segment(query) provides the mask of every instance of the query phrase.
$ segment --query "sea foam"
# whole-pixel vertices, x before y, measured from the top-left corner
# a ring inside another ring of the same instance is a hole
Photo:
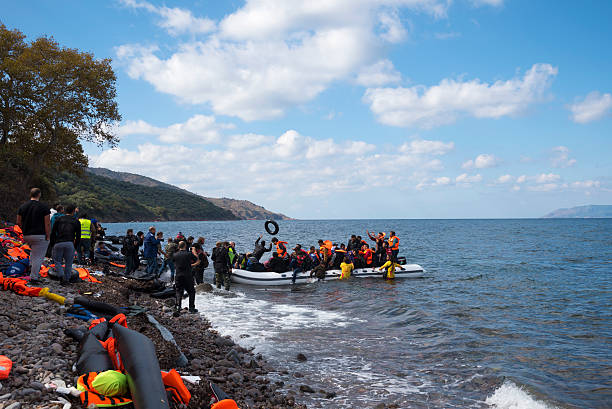
[[[509,381],[506,381],[490,396],[486,399],[485,403],[496,409],[556,409],[556,407],[534,399],[526,390]]]

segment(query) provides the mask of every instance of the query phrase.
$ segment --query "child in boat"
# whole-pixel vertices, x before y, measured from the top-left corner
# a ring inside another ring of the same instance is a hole
[[[354,268],[354,264],[350,261],[348,257],[345,257],[343,262],[339,265],[342,271],[340,278],[341,279],[346,279],[350,278],[350,276]]]

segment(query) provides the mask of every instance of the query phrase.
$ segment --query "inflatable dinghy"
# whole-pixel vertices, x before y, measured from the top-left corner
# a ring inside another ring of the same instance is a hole
[[[289,271],[283,273],[269,272],[255,272],[238,269],[232,269],[231,280],[235,283],[265,286],[292,285],[293,272]],[[396,268],[395,273],[395,279],[406,278],[422,278],[424,275],[424,270],[419,264],[407,264],[402,266],[404,270]],[[352,272],[351,277],[368,278],[375,278],[382,279],[384,273],[375,268],[358,268]],[[317,277],[310,277],[310,271],[302,273],[298,273],[296,277],[296,284],[305,284],[317,281]],[[340,278],[341,274],[341,270],[326,270],[325,280],[336,280]]]

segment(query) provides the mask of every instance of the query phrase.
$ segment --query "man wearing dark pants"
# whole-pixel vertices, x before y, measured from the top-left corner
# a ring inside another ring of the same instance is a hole
[[[192,267],[196,267],[200,262],[195,255],[187,250],[187,244],[184,240],[179,243],[179,251],[174,254],[173,258],[176,270],[175,282],[176,300],[176,313],[180,312],[182,299],[184,291],[187,291],[189,298],[189,313],[197,313],[198,311],[195,307],[195,295],[194,280],[192,272]]]
[[[127,229],[126,235],[124,239],[122,249],[122,253],[125,257],[125,267],[124,274],[128,275],[138,268],[135,264],[135,259],[138,255],[138,239],[133,233],[133,229]]]
[[[24,241],[28,244],[31,249],[30,256],[30,263],[31,269],[30,276],[31,282],[36,283],[40,278],[40,268],[48,246],[51,232],[50,219],[50,211],[49,207],[39,201],[42,191],[38,188],[32,188],[30,192],[30,200],[19,207],[17,218],[17,223],[20,227],[24,236]]]
[[[75,205],[69,205],[66,209],[66,215],[63,215],[56,219],[51,234],[51,241],[54,245],[52,251],[56,274],[60,277],[62,285],[70,281],[72,274],[72,265],[74,258],[75,248],[79,247],[81,232],[81,223],[74,218]]]

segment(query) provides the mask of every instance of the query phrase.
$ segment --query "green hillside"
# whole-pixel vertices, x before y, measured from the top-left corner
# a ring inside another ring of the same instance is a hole
[[[81,212],[85,212],[99,220],[106,222],[146,221],[172,220],[177,221],[200,220],[236,220],[237,218],[231,211],[223,209],[198,196],[186,193],[167,187],[149,187],[120,181],[86,172],[81,177],[66,173],[59,175],[55,178],[54,185],[59,203],[66,204],[72,203],[78,206]]]

